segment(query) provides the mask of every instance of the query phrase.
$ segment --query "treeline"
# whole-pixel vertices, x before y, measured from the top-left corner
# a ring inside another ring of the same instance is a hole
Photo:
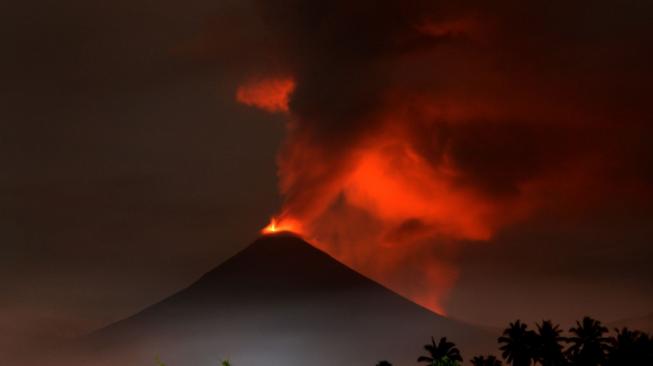
[[[610,335],[607,328],[598,321],[586,316],[582,321],[577,321],[575,326],[569,328],[569,335],[565,337],[559,326],[547,320],[536,324],[536,329],[532,330],[524,323],[518,320],[508,326],[498,340],[500,353],[503,361],[493,355],[480,355],[469,359],[472,366],[502,366],[504,361],[507,365],[520,366],[540,365],[545,366],[653,366],[653,338],[648,334],[626,328],[615,329],[615,333]],[[432,366],[460,366],[463,361],[460,350],[444,336],[437,343],[432,337],[431,342],[423,347],[427,354],[419,357],[416,362]],[[393,366],[389,361],[381,361],[376,366]]]

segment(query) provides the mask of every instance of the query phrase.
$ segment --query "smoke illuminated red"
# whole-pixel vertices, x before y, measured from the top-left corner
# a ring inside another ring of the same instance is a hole
[[[458,277],[456,258],[462,245],[482,245],[502,229],[526,219],[540,208],[558,205],[560,211],[570,212],[597,197],[608,197],[615,178],[635,181],[641,178],[629,168],[629,162],[650,150],[643,143],[632,148],[620,145],[647,125],[639,115],[624,115],[632,101],[619,99],[603,83],[620,88],[620,79],[602,80],[599,65],[573,65],[563,73],[543,68],[547,62],[563,68],[559,35],[538,22],[524,24],[522,11],[481,15],[474,9],[440,7],[430,1],[407,6],[402,2],[375,3],[374,13],[364,4],[353,8],[350,2],[335,2],[323,18],[317,11],[281,11],[279,7],[262,4],[267,29],[278,30],[271,38],[279,40],[260,52],[273,53],[279,65],[260,65],[256,72],[245,71],[244,78],[267,68],[272,76],[244,82],[235,92],[238,102],[272,112],[286,112],[288,135],[278,156],[279,189],[284,199],[283,208],[263,233],[285,230],[297,233],[349,266],[429,308],[442,312],[444,300]],[[515,25],[532,27],[542,38],[534,43],[527,32],[514,33]],[[566,44],[566,52],[596,51],[595,45]],[[312,25],[298,32],[294,25]],[[613,70],[607,61],[603,71]],[[254,42],[249,49],[259,50]]]
[[[339,155],[337,149],[331,150],[312,144],[309,136],[291,133],[286,147],[279,156],[280,188],[286,200],[282,211],[261,232],[267,234],[289,231],[303,236],[341,261],[431,309],[443,313],[442,300],[457,277],[457,270],[450,260],[455,253],[453,240],[488,240],[500,222],[495,218],[500,211],[504,220],[518,216],[510,202],[498,202],[458,183],[461,174],[445,152],[437,164],[421,155],[416,146],[418,142],[404,122],[395,118],[388,118],[376,132],[367,134]],[[404,267],[408,261],[415,267],[412,273]]]
[[[417,151],[415,138],[404,128],[407,124],[392,118],[383,128],[367,135],[351,145],[339,157],[336,150],[324,150],[312,144],[308,137],[291,133],[287,146],[279,157],[280,187],[286,200],[280,216],[282,222],[301,222],[290,230],[303,236],[344,263],[438,313],[444,313],[442,301],[459,275],[453,261],[456,251],[455,240],[487,240],[502,223],[515,220],[528,211],[528,205],[510,200],[496,200],[458,182],[463,175],[446,155],[436,163],[427,159]],[[279,231],[279,223],[274,221],[264,232]]]
[[[246,105],[260,108],[269,112],[288,112],[288,107],[289,97],[294,89],[295,85],[294,81],[289,78],[267,78],[263,79],[250,81],[242,85],[237,89],[236,96],[237,101]]]

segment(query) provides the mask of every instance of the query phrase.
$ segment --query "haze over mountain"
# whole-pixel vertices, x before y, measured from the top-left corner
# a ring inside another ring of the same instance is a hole
[[[632,330],[633,329],[639,330],[653,335],[653,312],[646,315],[638,317],[633,317],[625,319],[618,320],[610,323],[609,326],[613,328],[621,328],[626,327]]]
[[[371,365],[385,358],[398,364],[413,363],[431,337],[446,336],[456,342],[468,358],[474,352],[486,352],[494,348],[495,335],[480,328],[441,316],[413,303],[354,271],[297,237],[282,234],[261,237],[244,250],[206,274],[189,287],[131,317],[96,332],[81,341],[82,350],[69,364],[98,365],[151,365],[157,355],[169,366],[193,366],[216,365],[222,359],[230,359],[234,365]]]

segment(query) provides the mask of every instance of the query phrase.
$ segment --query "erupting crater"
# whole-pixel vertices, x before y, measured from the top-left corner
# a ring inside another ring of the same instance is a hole
[[[297,236],[301,236],[301,232],[299,223],[293,220],[276,218],[277,217],[272,217],[269,224],[262,229],[261,232],[264,235],[269,235],[283,233],[289,233],[293,234]]]

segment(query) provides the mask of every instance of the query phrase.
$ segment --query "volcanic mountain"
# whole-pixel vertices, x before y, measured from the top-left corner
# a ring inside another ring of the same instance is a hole
[[[446,336],[457,343],[468,359],[475,352],[485,352],[494,347],[495,338],[482,329],[438,315],[404,298],[349,268],[295,236],[282,234],[262,237],[233,257],[206,274],[189,287],[131,317],[91,334],[82,342],[85,353],[69,364],[98,365],[153,365],[156,355],[169,366],[217,366],[222,359],[229,359],[235,366],[270,365],[288,366],[298,365],[373,365],[384,358],[397,365],[414,363],[431,337]]]

